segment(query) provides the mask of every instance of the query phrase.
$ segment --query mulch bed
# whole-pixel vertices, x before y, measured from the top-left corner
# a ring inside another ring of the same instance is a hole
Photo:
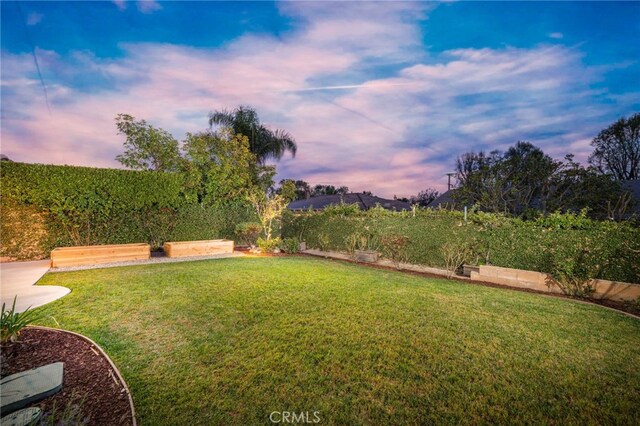
[[[2,359],[0,373],[2,377],[55,362],[64,362],[63,388],[57,393],[33,405],[41,408],[44,416],[53,413],[56,418],[70,408],[77,413],[74,419],[82,419],[82,424],[95,425],[132,425],[132,414],[127,393],[109,363],[95,347],[80,337],[64,332],[33,328],[26,328],[21,334],[18,342],[2,349]]]

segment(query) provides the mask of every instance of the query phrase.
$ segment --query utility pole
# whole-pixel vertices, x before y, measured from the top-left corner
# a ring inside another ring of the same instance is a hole
[[[448,190],[452,189],[451,188],[451,177],[456,175],[456,173],[452,172],[448,173],[445,174],[448,176]]]

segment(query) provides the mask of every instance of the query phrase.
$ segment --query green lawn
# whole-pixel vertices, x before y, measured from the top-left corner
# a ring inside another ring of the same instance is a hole
[[[71,287],[73,293],[39,310],[55,318],[44,323],[85,334],[98,342],[110,355],[130,384],[141,425],[268,423],[271,411],[311,412],[318,411],[322,424],[582,423],[631,424],[640,420],[640,320],[594,306],[536,295],[373,269],[350,264],[302,257],[279,258],[243,258],[115,268],[48,274],[39,283]]]

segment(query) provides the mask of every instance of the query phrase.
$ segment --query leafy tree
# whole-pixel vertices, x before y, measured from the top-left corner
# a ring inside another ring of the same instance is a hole
[[[277,173],[276,167],[271,165],[265,165],[257,164],[255,168],[255,172],[254,181],[261,190],[266,193],[274,193],[275,191],[274,187],[275,183],[274,177]]]
[[[584,167],[573,160],[573,155],[569,154],[565,158],[565,162],[555,162],[555,169],[548,181],[545,185],[541,195],[540,209],[543,215],[555,211],[579,211],[587,209],[591,217],[602,219],[621,219],[625,214],[628,207],[628,197],[623,192],[619,182],[614,180],[610,175],[604,175],[600,173],[593,167]]]
[[[313,189],[312,196],[329,195],[344,195],[350,192],[348,186],[342,186],[337,188],[332,185],[323,185],[317,184]]]
[[[296,200],[302,200],[310,198],[312,194],[312,190],[310,186],[306,181],[302,180],[297,180],[295,181],[296,193]]]
[[[210,113],[209,118],[209,126],[218,125],[232,129],[234,133],[244,135],[248,138],[250,150],[256,157],[259,164],[263,165],[268,159],[280,160],[287,151],[295,157],[297,149],[297,145],[294,139],[290,134],[283,130],[272,130],[261,124],[257,112],[253,108],[246,106],[240,106],[232,111],[223,110]]]
[[[477,153],[473,152],[463,154],[457,159],[456,168],[456,177],[459,183],[459,188],[455,191],[454,195],[457,200],[465,204],[476,205],[482,209],[494,212],[504,212],[508,210],[506,201],[512,191],[507,182],[510,176],[504,176],[502,164],[502,153],[496,150],[488,154],[481,151]]]
[[[509,178],[508,187],[512,189],[508,203],[508,209],[517,214],[520,214],[527,209],[535,208],[536,201],[541,198],[543,189],[545,184],[554,173],[558,166],[553,160],[540,149],[528,142],[518,141],[515,146],[509,148],[504,155],[502,162],[504,176]]]
[[[400,201],[407,201],[413,204],[417,204],[422,207],[426,207],[428,205],[437,198],[440,194],[438,191],[432,188],[428,188],[419,192],[418,195],[412,196],[408,200],[404,199],[400,199]]]
[[[599,170],[602,174],[610,174],[617,180],[635,180],[640,179],[640,113],[636,113],[627,119],[621,118],[607,128],[603,130],[592,140],[591,145],[595,148],[592,154],[589,158],[589,162]]]
[[[294,180],[290,179],[284,179],[280,181],[280,186],[276,192],[283,197],[287,203],[289,203],[297,199],[297,190],[296,185]]]
[[[216,133],[208,131],[195,134],[188,133],[183,148],[185,155],[185,168],[189,178],[190,185],[197,188],[200,202],[209,205],[246,197],[246,194],[256,186],[255,156],[249,151],[248,139],[244,136],[227,132]]]
[[[169,172],[178,170],[181,162],[178,141],[169,133],[162,129],[153,127],[144,120],[137,120],[129,114],[118,114],[116,118],[116,125],[118,129],[118,133],[127,136],[124,143],[125,153],[116,156],[116,160],[127,167],[139,170],[152,170]]]

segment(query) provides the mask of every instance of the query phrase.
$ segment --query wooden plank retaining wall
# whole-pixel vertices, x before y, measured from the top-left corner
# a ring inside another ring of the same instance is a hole
[[[142,243],[135,243],[131,244],[105,245],[88,246],[64,247],[54,249],[51,253],[51,267],[75,266],[128,261],[141,260],[146,260],[150,258],[150,245]]]
[[[552,278],[546,273],[484,265],[480,265],[479,272],[471,271],[471,279],[514,287],[531,289],[545,292],[558,293],[562,293],[561,289],[556,285],[547,285],[553,282]],[[635,300],[640,297],[640,285],[629,283],[604,280],[598,279],[593,279],[590,283],[595,290],[591,297],[599,299],[607,299],[616,301]]]
[[[203,256],[215,254],[233,253],[234,249],[234,241],[221,239],[219,240],[183,241],[184,242],[164,242],[163,249],[166,255],[173,258],[178,257],[199,256]]]

